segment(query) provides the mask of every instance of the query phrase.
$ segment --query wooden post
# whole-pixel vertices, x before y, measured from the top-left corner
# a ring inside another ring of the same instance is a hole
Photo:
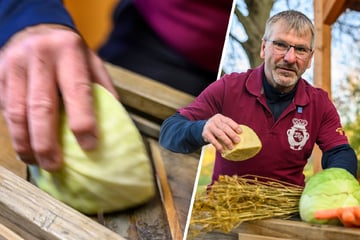
[[[324,12],[325,4],[327,0],[315,0],[314,3],[315,31],[316,29],[315,44],[314,71],[314,82],[315,86],[320,87],[328,92],[330,99],[331,97],[331,48],[331,25],[324,24]],[[321,170],[321,158],[322,154],[317,145],[313,152],[313,169],[315,173]]]

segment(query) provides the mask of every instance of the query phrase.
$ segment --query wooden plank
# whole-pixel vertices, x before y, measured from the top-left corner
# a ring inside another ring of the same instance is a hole
[[[316,32],[315,39],[315,45],[314,68],[314,85],[323,89],[328,92],[330,99],[331,97],[331,68],[328,66],[331,66],[331,26],[323,23],[324,9],[324,5],[326,1],[322,0],[314,1],[314,6],[315,28]],[[313,168],[315,173],[322,170],[321,164],[321,160],[322,154],[318,146],[316,146],[313,152]]]
[[[165,119],[174,113],[177,109],[186,105],[193,101],[194,97],[190,95],[143,76],[117,66],[112,65],[108,63],[105,63],[106,68],[109,73],[120,96],[120,100],[124,105],[135,109],[148,115],[161,120]]]
[[[129,240],[148,239],[172,239],[166,211],[158,193],[151,201],[141,206],[125,211],[108,214],[105,215],[103,223],[108,228]],[[153,139],[153,143],[159,152],[160,157],[163,161],[167,177],[167,183],[172,195],[173,203],[182,233],[185,227],[189,208],[198,164],[199,154],[181,154],[172,152],[165,149],[160,146],[157,141]],[[146,139],[145,144],[149,143]]]
[[[335,23],[338,18],[345,10],[349,4],[350,1],[348,0],[327,0],[323,1],[319,1],[319,2],[323,2],[324,13],[322,18],[321,19],[322,21],[320,22],[328,25],[331,25]]]
[[[315,224],[310,224],[297,220],[266,219],[268,220],[255,221],[243,223],[237,228],[233,232],[244,234],[254,234],[266,236],[271,237],[284,238],[304,240],[317,240],[321,239],[334,240],[344,240],[342,239],[351,240],[360,239],[360,229],[356,228],[347,228],[340,226],[335,226]]]
[[[32,239],[63,240],[67,239],[88,240],[96,240],[100,239],[115,240],[125,239],[86,216],[82,214],[53,198],[33,185],[4,168],[0,166],[0,222],[17,234],[25,239]]]
[[[159,137],[160,131],[160,124],[149,120],[143,117],[136,114],[130,113],[130,116],[134,122],[139,131],[143,134],[150,137],[157,138]]]
[[[23,240],[25,239],[21,237],[6,227],[2,224],[0,224],[0,240]]]
[[[20,177],[24,179],[26,179],[27,175],[26,165],[21,161],[16,159],[16,155],[12,145],[8,130],[4,119],[1,110],[0,113],[0,147],[1,145],[0,152],[0,165],[6,168],[14,173]]]
[[[154,166],[155,170],[156,179],[158,184],[159,191],[167,217],[172,239],[183,239],[183,231],[180,226],[179,220],[172,195],[172,194],[167,178],[167,176],[162,157],[160,152],[159,147],[155,140],[149,139],[151,153]]]
[[[199,166],[199,161],[200,153],[186,154],[175,153],[160,147],[161,154],[164,161],[164,165],[168,176],[168,181],[172,192],[172,196],[175,202],[177,213],[181,227],[184,231],[186,226],[186,222],[188,217],[191,200],[194,189],[194,185],[196,177],[197,170]]]
[[[271,237],[255,234],[251,234],[239,233],[238,236],[238,240],[292,240],[289,238],[283,238],[275,237]]]

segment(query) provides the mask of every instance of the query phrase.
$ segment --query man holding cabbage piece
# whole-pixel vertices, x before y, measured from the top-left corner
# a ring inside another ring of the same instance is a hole
[[[190,104],[183,108],[179,109],[177,113],[165,120],[161,127],[160,138],[161,145],[172,151],[183,153],[188,153],[198,150],[201,146],[211,143],[217,150],[212,179],[212,183],[218,179],[219,175],[236,175],[240,176],[248,174],[256,175],[284,181],[301,186],[305,186],[303,170],[312,153],[314,145],[318,144],[323,153],[322,160],[323,169],[336,167],[345,169],[355,177],[357,173],[357,158],[342,129],[340,118],[333,104],[325,91],[314,87],[300,76],[310,67],[314,52],[315,29],[309,18],[297,11],[291,10],[281,12],[271,17],[267,22],[265,32],[262,39],[260,55],[264,61],[262,65],[242,73],[232,73],[224,76],[209,86]],[[238,124],[247,126],[256,132],[261,141],[261,149],[255,156],[243,161],[232,161],[224,158],[222,154],[237,145],[242,139],[241,132],[246,130]]]

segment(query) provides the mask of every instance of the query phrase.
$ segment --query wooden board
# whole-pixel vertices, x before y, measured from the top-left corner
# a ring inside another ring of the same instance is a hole
[[[160,193],[150,202],[140,207],[124,212],[115,213],[104,216],[104,224],[110,229],[126,238],[131,240],[144,239],[171,239],[176,231],[184,232],[192,195],[193,187],[197,171],[199,155],[197,154],[184,155],[171,152],[159,146],[157,142],[151,139],[158,151],[159,156],[163,162],[164,169],[167,179],[168,189],[166,189],[166,194],[171,194],[172,200],[165,205],[162,197]],[[179,224],[174,230],[173,226]],[[175,216],[177,219],[171,218]]]
[[[0,224],[0,240],[23,240],[25,239],[21,237],[15,233],[11,230],[6,227],[2,224]]]
[[[119,93],[121,102],[130,108],[136,109],[136,111],[144,113],[151,119],[157,120],[155,119],[163,120],[173,114],[177,109],[190,103],[193,101],[194,97],[190,95],[140,75],[125,69],[106,63],[106,67]]]
[[[95,218],[90,219],[80,213],[57,201],[28,182],[18,177],[5,169],[0,168],[0,222],[25,239],[69,239],[60,234],[66,232],[76,239],[95,239],[85,234],[98,234],[99,239],[105,239],[100,237],[106,231],[93,220],[99,220]],[[177,229],[178,233],[183,233],[185,228],[198,162],[198,154],[189,155],[177,154],[161,148],[155,140],[151,140],[153,145],[157,149],[160,159],[163,163],[164,172],[161,174],[166,174],[167,180],[167,192],[172,199],[172,203],[171,210],[176,219],[169,218],[169,206],[165,206],[160,194],[143,206],[126,211],[105,215],[101,223],[118,236],[121,236],[127,239],[158,239],[162,237],[165,239],[171,239],[173,228],[171,223],[175,222],[178,224]],[[117,239],[106,236],[106,239]]]
[[[249,222],[241,225],[233,232],[250,233],[255,233],[267,236],[284,238],[304,240],[317,240],[321,239],[334,240],[351,240],[360,239],[360,229],[356,228],[347,228],[340,226],[335,226],[315,224],[310,224],[297,220],[268,219],[268,220]]]
[[[0,162],[0,166],[2,166],[6,168],[14,173],[20,177],[24,179],[26,179],[27,175],[26,172],[26,165],[21,161],[16,159],[16,155],[14,150],[10,139],[8,130],[6,126],[5,121],[3,117],[1,110],[0,112]]]
[[[124,239],[120,235],[116,234],[108,229],[82,214],[76,211],[64,204],[56,200],[33,185],[4,168],[0,166],[0,223],[10,229],[15,233],[23,238],[28,240],[35,239],[45,239],[49,240],[56,239],[99,240],[97,239],[118,240]]]
[[[198,239],[206,239],[211,240],[220,239],[219,236],[224,240],[251,239],[261,239],[264,240],[269,239],[291,240],[289,239],[306,240],[317,240],[321,239],[332,240],[356,240],[360,239],[360,228],[348,228],[340,226],[327,225],[313,224],[309,224],[299,220],[265,219],[267,220],[252,221],[243,223],[237,228],[230,233],[227,234],[214,232],[215,233],[208,233],[199,237]]]

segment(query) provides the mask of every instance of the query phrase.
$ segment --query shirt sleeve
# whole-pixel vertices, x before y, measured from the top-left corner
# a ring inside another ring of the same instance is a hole
[[[175,114],[166,119],[161,126],[160,130],[159,143],[165,148],[171,151],[181,153],[189,153],[194,152],[199,149],[204,145],[207,144],[202,137],[202,131],[205,124],[207,120],[192,121],[183,116],[179,113],[175,113]]]
[[[349,144],[346,144],[339,146],[332,149],[324,153],[322,157],[322,165],[323,169],[336,167],[345,169],[350,172],[353,176],[357,178],[357,174],[358,162],[356,155],[354,151],[350,146]]]
[[[43,23],[48,23],[65,25],[75,29],[75,26],[73,22],[71,17],[63,5],[62,0],[15,0],[4,0],[0,2],[0,27],[1,31],[0,38],[0,47],[2,47],[8,40],[13,35],[17,32],[27,27]]]

